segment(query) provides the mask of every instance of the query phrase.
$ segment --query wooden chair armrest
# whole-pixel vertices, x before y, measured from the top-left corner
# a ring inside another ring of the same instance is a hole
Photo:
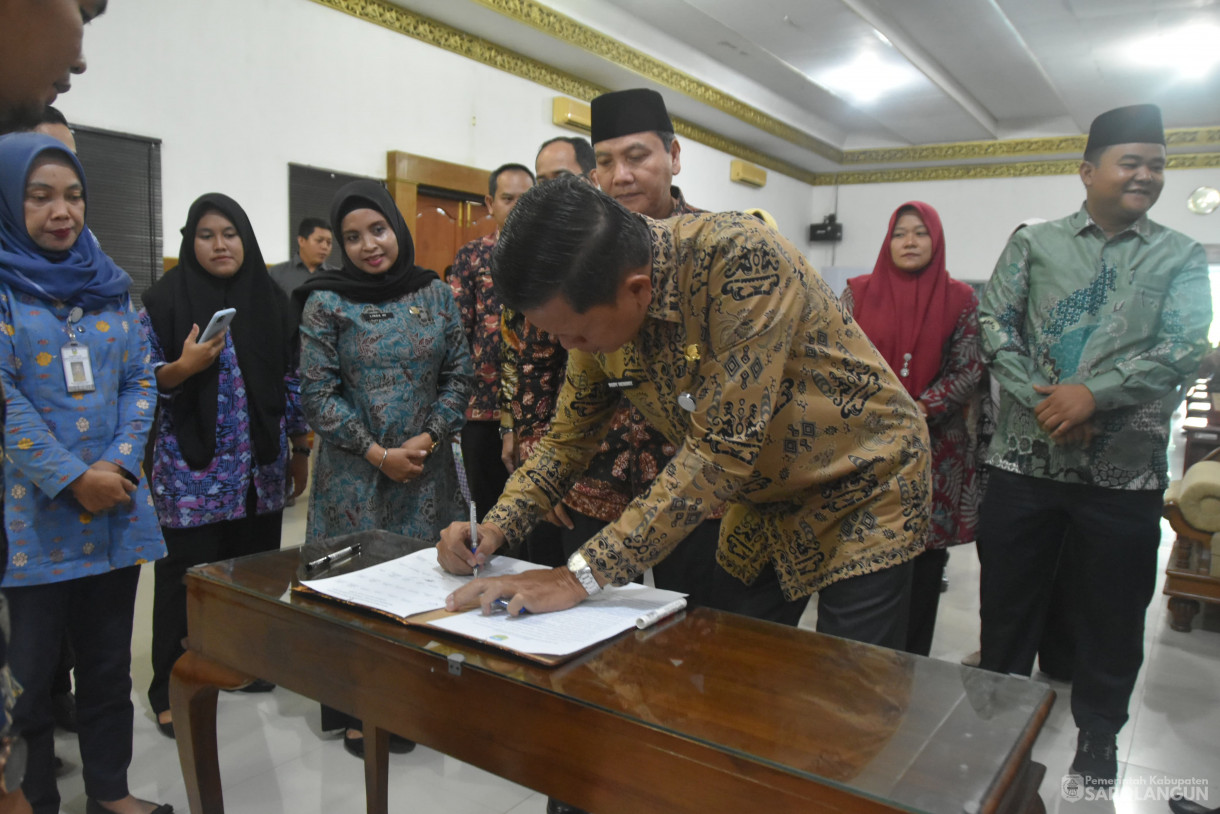
[[[1179,506],[1174,500],[1164,503],[1163,516],[1169,520],[1171,526],[1179,536],[1192,540],[1204,543],[1210,543],[1212,537],[1211,533],[1192,527],[1183,517]]]

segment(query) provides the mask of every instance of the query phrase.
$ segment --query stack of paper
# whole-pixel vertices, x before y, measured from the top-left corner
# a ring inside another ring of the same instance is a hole
[[[444,615],[436,619],[432,614],[423,624],[521,653],[560,656],[576,653],[634,627],[643,627],[684,607],[684,594],[632,584],[621,587],[610,587],[573,608],[560,612],[509,616],[503,612],[484,617],[480,610]],[[471,577],[451,575],[439,566],[435,549],[428,549],[358,571],[329,578],[303,581],[302,585],[318,593],[393,615],[408,623],[410,617],[444,607],[447,596],[470,581]],[[507,557],[498,557],[480,571],[483,578],[516,574],[545,567]]]

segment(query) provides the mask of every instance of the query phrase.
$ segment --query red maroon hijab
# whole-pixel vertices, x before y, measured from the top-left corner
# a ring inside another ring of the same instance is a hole
[[[972,294],[970,286],[950,278],[946,268],[943,228],[938,214],[934,208],[924,202],[912,201],[902,205],[893,213],[873,273],[848,280],[854,302],[854,317],[895,372],[900,373],[904,367],[904,355],[910,353],[912,358],[906,365],[908,376],[898,376],[910,394],[917,400],[936,377],[942,365],[945,348],[961,313],[969,304]],[[892,258],[890,241],[901,212],[912,209],[922,220],[932,239],[932,258],[921,271],[910,273],[897,268]]]

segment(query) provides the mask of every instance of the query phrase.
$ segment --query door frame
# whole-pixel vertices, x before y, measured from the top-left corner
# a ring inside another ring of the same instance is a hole
[[[417,209],[419,186],[423,186],[443,189],[474,196],[481,202],[486,196],[488,179],[491,171],[430,158],[402,151],[387,151],[387,187],[396,204],[405,217],[412,218]]]

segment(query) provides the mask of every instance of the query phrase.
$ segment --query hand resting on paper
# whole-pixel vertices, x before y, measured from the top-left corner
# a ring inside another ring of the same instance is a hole
[[[520,614],[523,609],[531,613],[539,613],[563,610],[576,606],[587,597],[587,593],[573,573],[566,566],[551,569],[530,571],[514,575],[474,580],[446,597],[446,610],[454,611],[481,607],[483,615],[492,614],[492,603],[498,599],[508,600],[507,612],[511,617]]]

